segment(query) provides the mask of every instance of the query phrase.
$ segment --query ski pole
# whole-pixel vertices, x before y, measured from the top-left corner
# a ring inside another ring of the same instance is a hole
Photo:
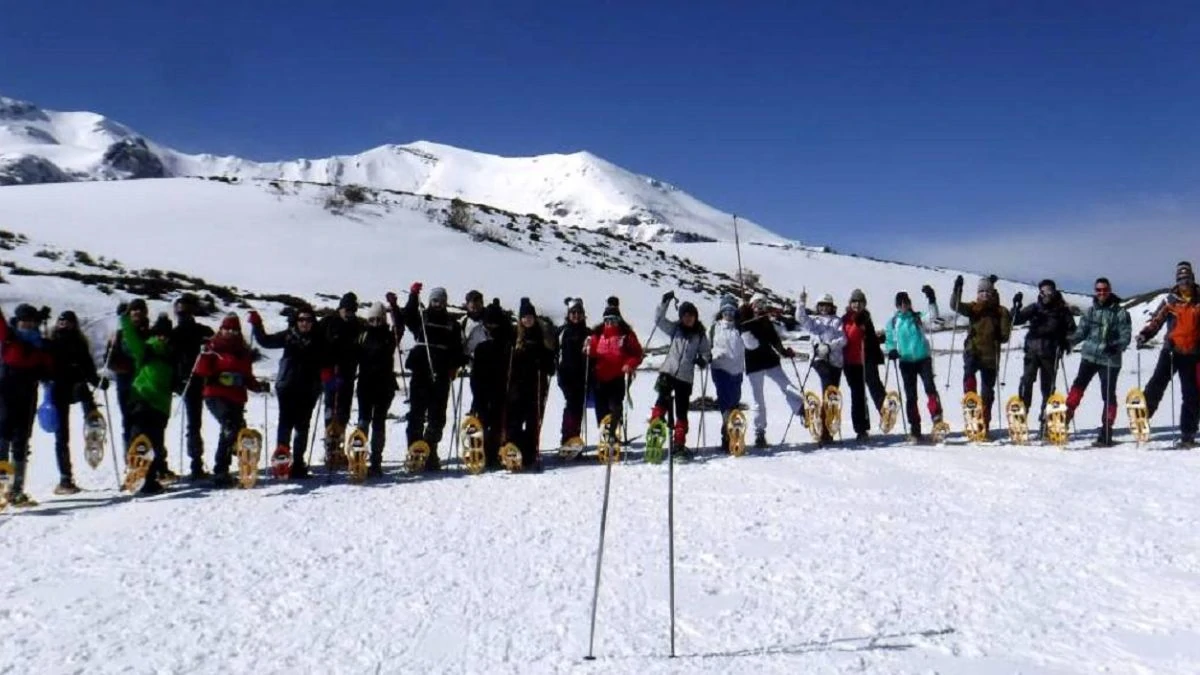
[[[588,653],[584,660],[595,660],[594,651],[594,643],[599,591],[600,587],[602,564],[605,540],[607,515],[608,510],[613,462],[605,462],[606,467],[599,535],[599,541],[594,580],[594,588],[591,612],[591,622]]]
[[[705,437],[704,421],[707,404],[706,400],[707,380],[707,369],[702,369],[700,374],[701,384],[701,395],[699,400],[701,405],[700,425],[698,431],[698,449],[704,447]]]
[[[903,379],[898,360],[894,361],[899,386],[897,393],[901,409],[899,416],[901,417],[902,425],[906,438],[909,434],[909,430],[907,416],[907,410],[904,398],[904,392]]]
[[[587,427],[588,423],[587,404],[588,389],[590,365],[590,354],[585,351],[585,363],[583,391],[583,405],[581,413],[582,417],[582,439],[585,449],[587,444]]]
[[[1070,392],[1070,387],[1065,362],[1067,355],[1065,351],[1059,363],[1064,383],[1064,392]],[[1071,423],[1073,432],[1077,434],[1077,424],[1072,415]]]
[[[1176,372],[1175,367],[1173,350],[1168,351],[1170,361],[1170,370],[1171,402],[1170,406],[1171,414],[1171,426],[1176,427],[1175,392],[1175,378],[1174,376]]]
[[[673,477],[674,471],[673,452],[674,442],[668,445],[668,519],[669,541],[669,594],[670,628],[670,657],[675,658],[675,638],[676,634],[675,621],[675,556],[674,547],[675,543],[674,532],[674,482]]]
[[[945,387],[948,392],[950,386],[952,365],[956,349],[956,339],[958,323],[958,308],[961,304],[961,288],[957,294],[952,291],[950,305],[952,317],[952,332],[950,357],[947,366],[947,377]]]
[[[108,394],[108,386],[103,386],[102,391],[106,412],[105,416],[108,429],[108,437],[113,456],[114,476],[116,480],[118,492],[122,487],[122,482],[118,468],[118,456],[124,465],[124,454],[118,454],[112,420],[112,411]],[[105,382],[113,381],[109,376],[110,372],[111,355],[121,337],[119,328],[117,334],[107,347],[103,369],[106,373]]]

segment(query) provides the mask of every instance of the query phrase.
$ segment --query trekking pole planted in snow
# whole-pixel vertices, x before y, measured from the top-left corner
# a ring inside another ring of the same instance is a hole
[[[606,462],[605,479],[603,492],[602,511],[600,523],[599,540],[594,580],[594,588],[591,615],[591,622],[588,653],[584,660],[594,660],[594,643],[599,591],[600,587],[602,564],[605,540],[607,515],[609,500],[613,462]]]
[[[668,449],[667,461],[668,465],[668,517],[669,551],[669,588],[670,632],[670,657],[675,658],[675,638],[676,634],[675,623],[675,564],[674,541],[674,505],[673,492],[674,484],[673,475],[674,471],[673,450],[674,443],[670,443]]]
[[[950,305],[952,325],[951,347],[950,356],[947,367],[947,377],[945,387],[948,393],[951,381],[951,373],[953,361],[956,349],[956,339],[958,323],[958,308],[961,304],[961,275],[956,278],[956,283],[951,295]]]
[[[707,406],[706,396],[707,388],[707,368],[701,370],[701,392],[700,403],[701,410],[699,431],[698,435],[699,439],[699,449],[704,447],[705,439],[705,426],[704,428],[705,413]]]
[[[1064,351],[1059,364],[1064,383],[1064,392],[1070,392],[1070,387],[1065,362],[1068,351]],[[1077,425],[1073,416],[1072,415],[1071,423],[1073,432],[1077,434]]]
[[[124,455],[117,452],[112,419],[112,411],[108,394],[108,388],[107,384],[101,387],[106,412],[105,416],[108,429],[108,437],[113,456],[112,462],[114,469],[114,475],[119,491],[123,484],[118,467],[119,458],[123,463]],[[103,369],[107,374],[104,379],[106,383],[112,381],[108,374],[111,374],[110,363],[112,353],[121,337],[119,331],[113,342],[109,344],[106,354]]]
[[[740,250],[740,241],[738,223],[738,218],[735,213],[733,217],[735,240],[735,245],[737,257],[738,271],[738,279],[741,290],[741,298],[744,302],[746,298],[745,287],[745,280],[743,272]]]
[[[907,410],[903,395],[903,379],[900,369],[899,360],[893,361],[897,375],[897,380],[898,386],[897,393],[900,403],[901,410],[899,415],[901,419],[906,438],[909,434],[909,430],[907,416]],[[915,400],[913,405],[916,405]]]

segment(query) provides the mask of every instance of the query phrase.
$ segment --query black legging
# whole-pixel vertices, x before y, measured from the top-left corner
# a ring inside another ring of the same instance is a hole
[[[304,455],[309,443],[309,436],[313,410],[320,395],[311,391],[295,391],[291,389],[280,389],[277,394],[279,410],[276,431],[276,444],[290,447],[293,459],[293,464],[303,466],[305,462]]]

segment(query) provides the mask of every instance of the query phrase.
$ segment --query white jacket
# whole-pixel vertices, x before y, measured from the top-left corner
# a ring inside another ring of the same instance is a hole
[[[712,346],[712,359],[711,367],[735,375],[742,374],[745,370],[745,358],[746,344],[741,333],[733,320],[717,319],[710,329],[710,339]]]
[[[843,352],[847,339],[842,326],[842,319],[836,315],[827,316],[818,314],[808,315],[803,306],[797,305],[796,310],[796,319],[800,328],[813,336],[814,358],[816,358],[818,346],[823,345],[828,347],[828,356],[824,358],[833,366],[837,368],[842,368],[844,363]]]
[[[490,339],[483,323],[482,319],[473,319],[469,316],[465,315],[460,320],[460,329],[462,333],[464,354],[469,358],[473,358],[474,351],[479,344]]]

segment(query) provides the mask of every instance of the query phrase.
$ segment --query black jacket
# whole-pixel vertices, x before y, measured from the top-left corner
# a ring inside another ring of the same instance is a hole
[[[360,393],[378,396],[392,395],[398,388],[395,376],[396,335],[392,327],[385,325],[372,326],[368,325],[359,333],[357,362],[358,372],[358,389]]]
[[[406,367],[414,373],[429,373],[431,360],[436,377],[448,376],[451,371],[466,365],[468,360],[463,351],[461,329],[445,309],[420,309],[417,294],[410,294],[402,315],[405,327],[410,331],[416,343],[406,359]]]
[[[294,327],[272,334],[266,334],[260,325],[253,325],[252,331],[253,336],[260,346],[270,349],[284,349],[279,365],[276,384],[276,390],[282,395],[298,395],[302,394],[319,395],[321,388],[321,370],[327,367],[332,367],[329,350],[323,334],[314,328],[306,335],[301,333]]]
[[[527,329],[518,324],[515,337],[511,386],[515,391],[524,394],[536,395],[540,384],[541,394],[545,396],[546,378],[553,374],[555,369],[554,358],[556,353],[548,346],[541,322],[535,322],[533,326]]]
[[[63,329],[56,328],[49,343],[52,360],[52,370],[51,379],[55,385],[55,392],[72,392],[78,385],[87,384],[97,387],[99,380],[96,365],[92,356],[88,342],[82,332],[75,328]]]
[[[329,359],[331,363],[337,370],[339,376],[345,380],[355,377],[358,351],[357,346],[359,336],[365,326],[365,322],[358,316],[353,316],[349,319],[343,319],[339,314],[335,313],[322,319],[315,328],[320,332],[329,352]]]
[[[747,348],[745,353],[746,369],[746,374],[773,369],[781,364],[781,356],[785,351],[781,340],[769,315],[764,314],[759,316],[743,317],[739,327],[743,333],[748,333],[758,342],[758,346],[753,349]]]
[[[506,402],[510,379],[510,369],[514,355],[512,348],[514,336],[511,324],[503,324],[490,334],[490,338],[478,344],[474,354],[470,377],[472,391],[477,399],[471,404],[477,412],[490,411],[499,411]]]
[[[1040,299],[1033,304],[1020,309],[1013,317],[1013,326],[1028,323],[1029,327],[1025,339],[1025,349],[1027,353],[1052,358],[1056,356],[1058,351],[1069,348],[1068,340],[1076,328],[1076,323],[1072,314],[1060,294],[1056,293],[1049,302],[1043,303]]]
[[[584,323],[572,324],[568,322],[559,328],[559,352],[557,372],[560,384],[582,386],[585,379],[591,381],[595,379],[590,374],[585,378],[585,371],[590,365],[583,350],[591,334],[591,329]]]
[[[182,319],[173,327],[171,338],[172,351],[176,359],[176,379],[174,385],[175,394],[181,393],[196,364],[197,358],[202,348],[214,336],[214,331],[207,326],[198,323],[192,318]]]

